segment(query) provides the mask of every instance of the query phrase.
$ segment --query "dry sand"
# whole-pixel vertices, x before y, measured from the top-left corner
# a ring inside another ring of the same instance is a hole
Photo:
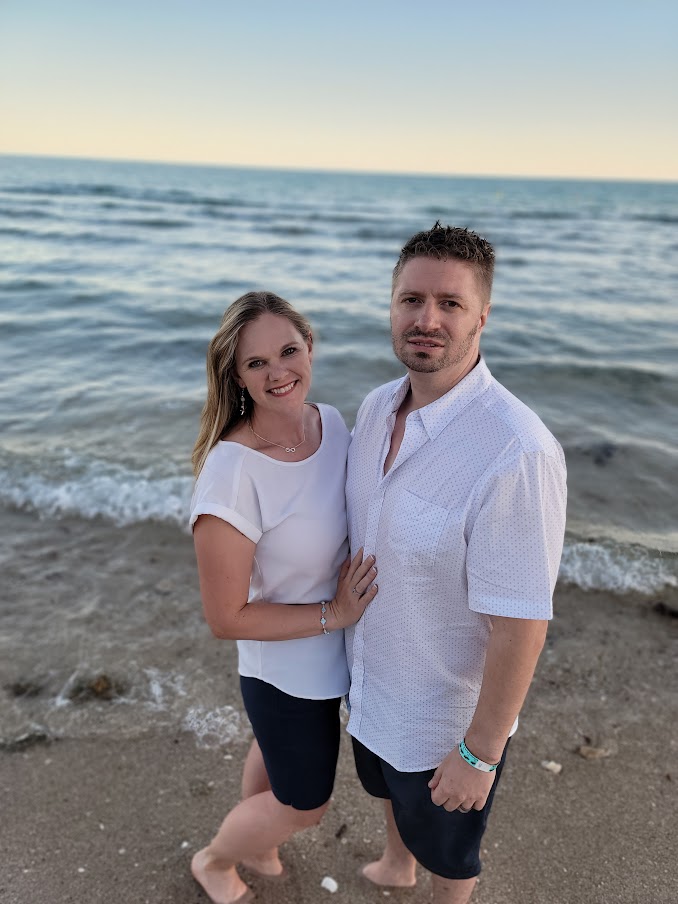
[[[653,600],[558,589],[556,615],[508,761],[485,840],[484,868],[473,904],[614,904],[667,904],[678,901],[678,733],[678,685],[675,672],[678,619],[653,610]],[[129,739],[112,734],[54,740],[17,750],[0,750],[0,903],[5,904],[206,904],[207,899],[188,873],[191,854],[206,842],[227,810],[239,799],[239,768],[247,746],[242,738],[221,749],[199,749],[191,733],[151,729]],[[323,824],[286,844],[282,855],[291,875],[283,884],[251,879],[259,904],[299,904],[429,900],[429,884],[422,870],[417,890],[387,893],[357,879],[358,865],[379,853],[383,835],[379,804],[364,796],[353,773],[349,745],[344,741],[333,805]],[[108,558],[95,533],[111,529],[91,525],[84,529],[93,540],[83,552],[82,569],[71,568],[64,579],[75,598],[96,573],[109,594],[129,592],[122,582],[107,580]],[[188,539],[157,546],[155,564],[175,585],[190,586],[198,606]],[[145,557],[153,543],[153,528],[146,528],[128,562],[138,593],[144,593]],[[42,579],[37,558],[21,578],[20,594],[28,604],[55,590]],[[11,556],[3,558],[0,586],[17,588],[17,574]],[[577,750],[584,745],[605,751],[605,757],[587,760]],[[334,895],[320,887],[323,877],[332,876],[340,886]],[[548,759],[563,765],[558,775],[540,765]],[[226,703],[240,706],[235,684]],[[236,652],[231,644],[227,657],[233,666]]]

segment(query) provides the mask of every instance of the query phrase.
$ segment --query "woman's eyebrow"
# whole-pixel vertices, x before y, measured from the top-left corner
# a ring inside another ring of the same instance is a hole
[[[243,359],[243,365],[253,360],[263,360],[267,356],[259,354],[259,355],[255,354]],[[294,340],[284,343],[280,348],[281,353],[285,349],[291,346],[296,344]]]

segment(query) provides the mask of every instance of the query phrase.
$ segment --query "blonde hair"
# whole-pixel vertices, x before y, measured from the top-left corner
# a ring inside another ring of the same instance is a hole
[[[209,453],[216,443],[240,421],[241,391],[236,381],[236,353],[240,332],[245,325],[252,322],[265,313],[286,317],[307,343],[313,341],[310,323],[285,300],[270,292],[248,292],[236,300],[225,311],[218,331],[209,344],[206,363],[207,377],[207,397],[202,412],[199,432],[192,455],[193,472],[198,476]],[[252,412],[252,400],[245,392],[245,417]]]

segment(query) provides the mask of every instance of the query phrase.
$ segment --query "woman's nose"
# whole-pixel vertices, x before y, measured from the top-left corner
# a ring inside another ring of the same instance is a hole
[[[269,378],[272,382],[276,382],[285,377],[288,373],[288,369],[284,360],[271,363],[269,370]]]

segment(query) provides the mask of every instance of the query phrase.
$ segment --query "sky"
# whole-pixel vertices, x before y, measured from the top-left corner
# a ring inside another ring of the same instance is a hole
[[[0,153],[166,161],[292,168],[426,173],[678,180],[678,4],[673,0],[533,2],[343,0],[0,0]]]

